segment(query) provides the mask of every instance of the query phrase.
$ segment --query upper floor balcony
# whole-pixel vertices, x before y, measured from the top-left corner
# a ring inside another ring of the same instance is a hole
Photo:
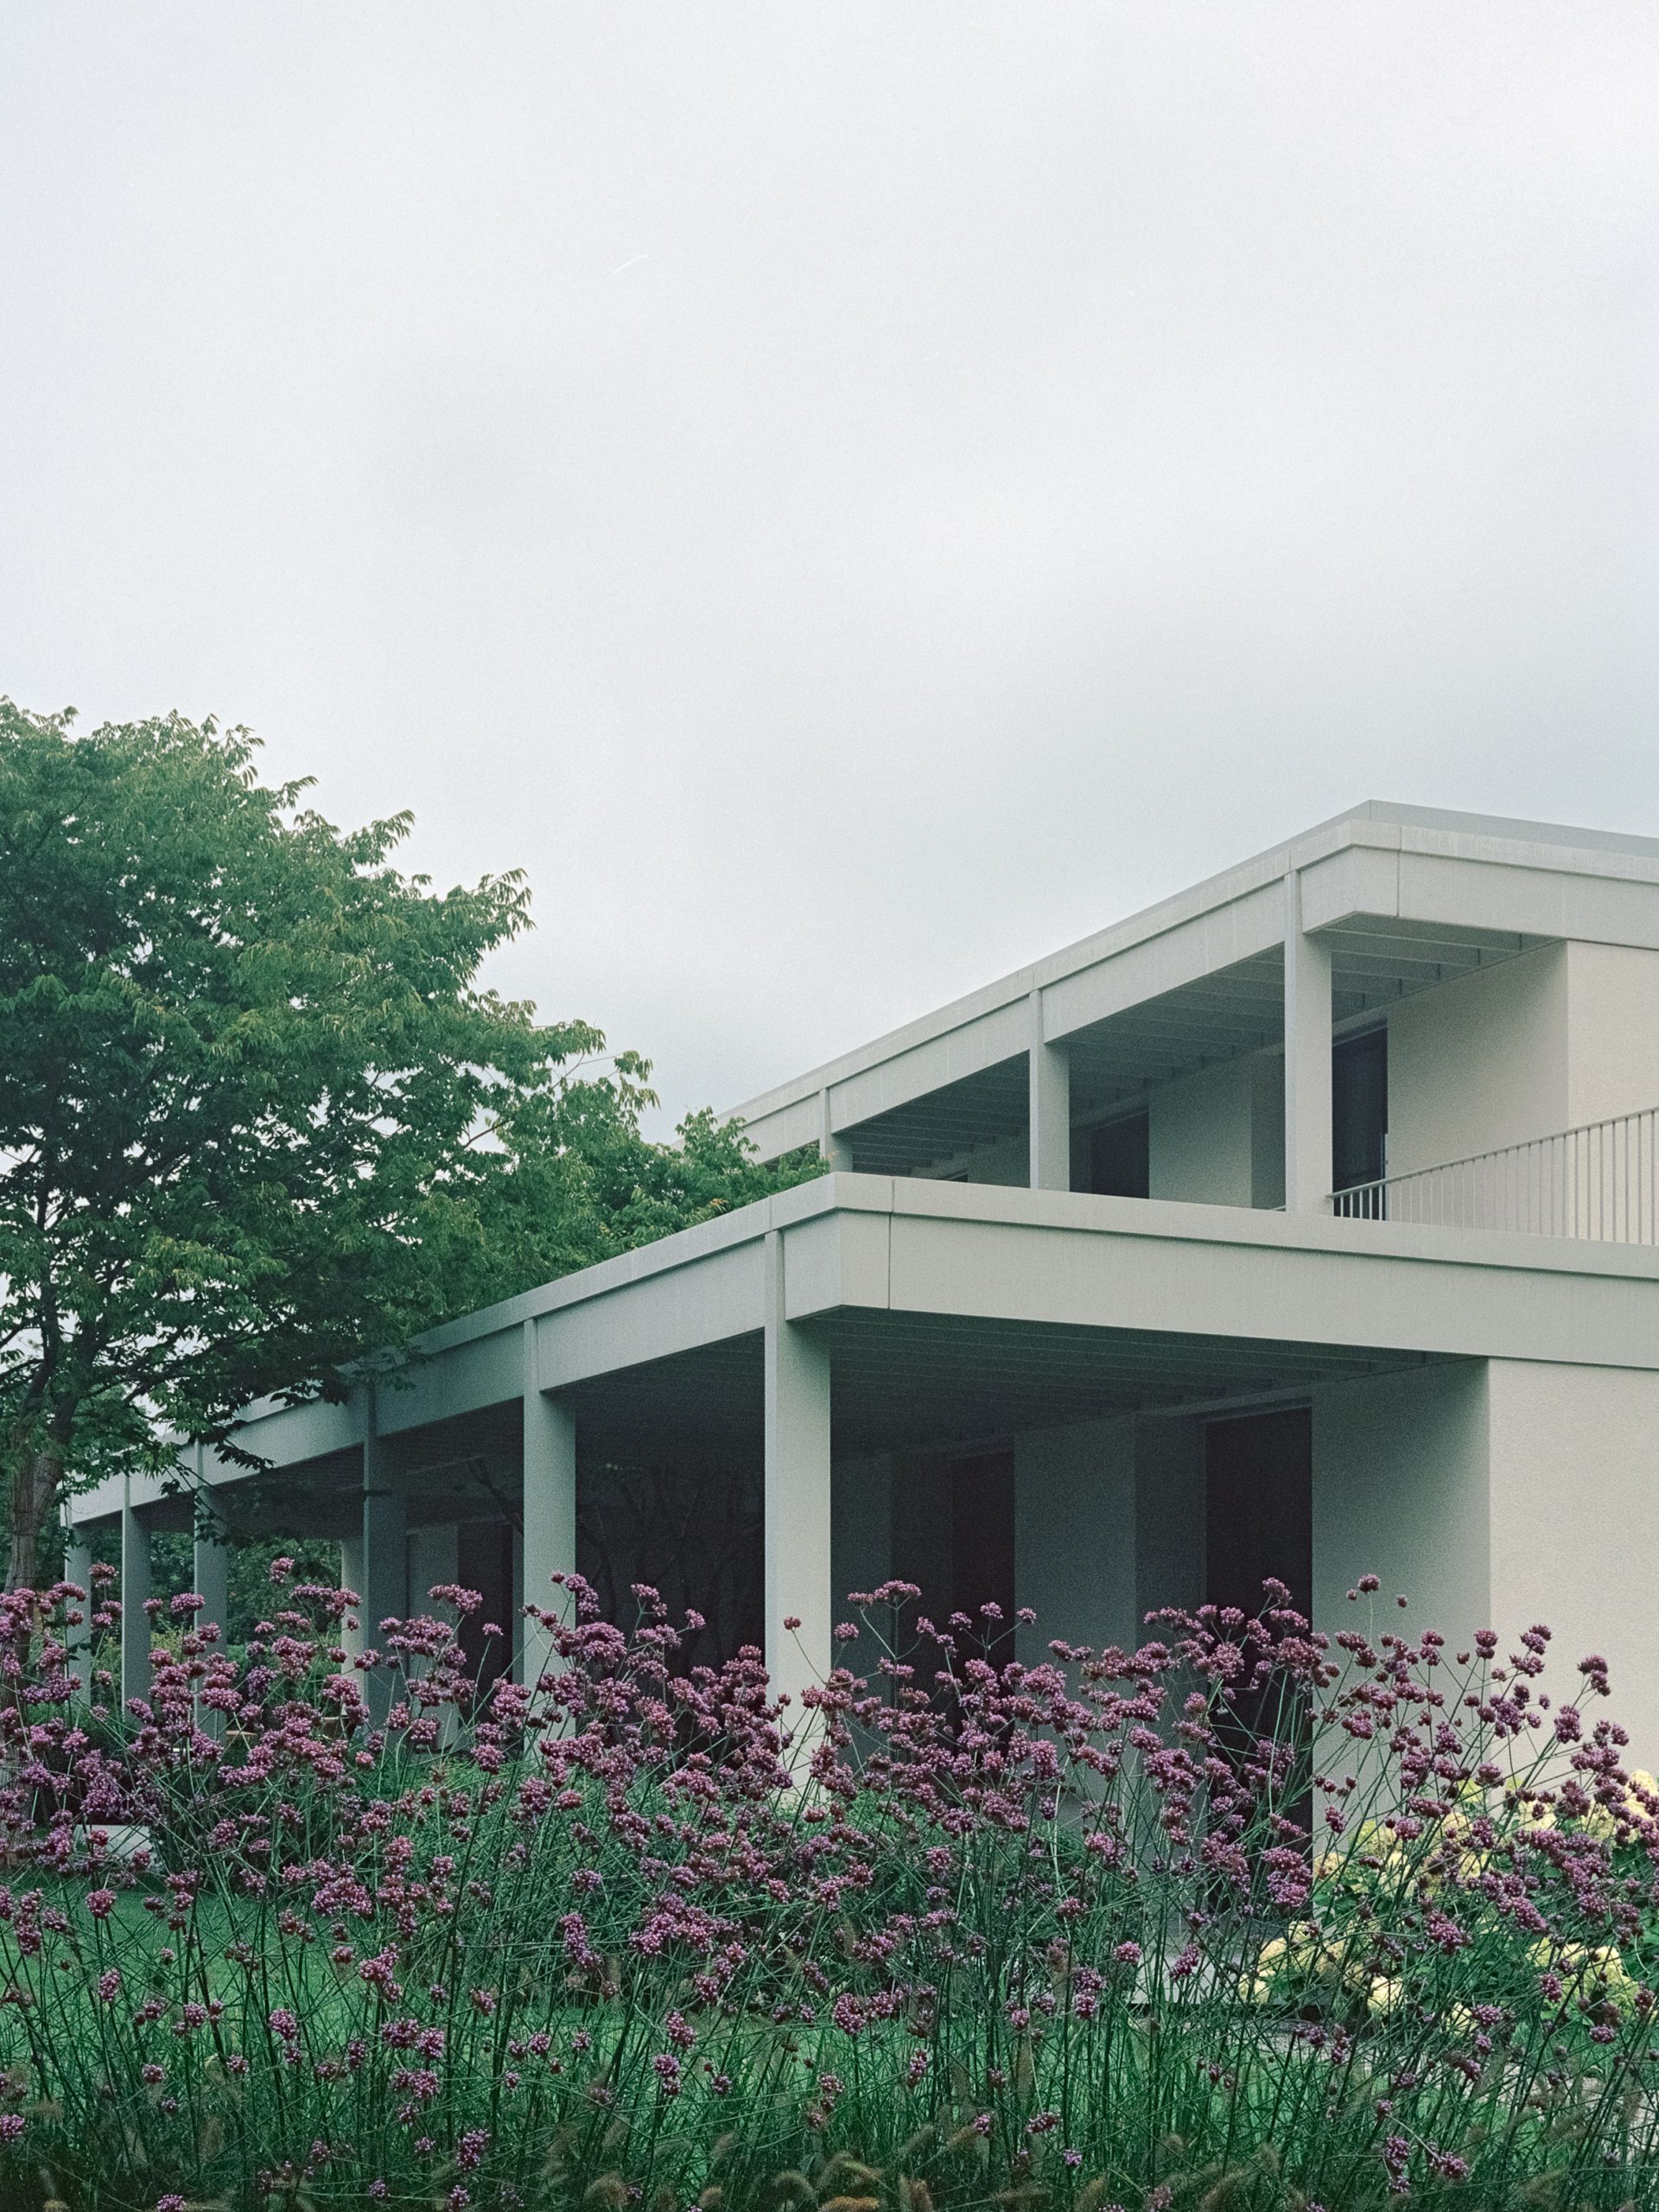
[[[1656,1102],[1659,1102],[1659,841],[1370,804],[738,1109],[765,1157],[816,1141],[834,1166],[891,1175],[1606,1241],[1656,1242]]]

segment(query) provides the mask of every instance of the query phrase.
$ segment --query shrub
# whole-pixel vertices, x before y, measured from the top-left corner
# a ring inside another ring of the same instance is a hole
[[[868,1593],[838,1634],[848,1662],[791,1717],[773,1701],[759,1654],[677,1673],[678,1636],[650,1590],[626,1634],[572,1578],[561,1614],[536,1613],[552,1656],[533,1693],[504,1680],[477,1698],[454,1634],[472,1593],[436,1589],[437,1617],[385,1626],[394,1703],[378,1728],[339,1643],[348,1596],[286,1580],[279,1560],[271,1618],[236,1662],[180,1599],[148,1703],[116,1715],[106,1673],[77,1702],[65,1648],[86,1594],[66,1586],[6,1600],[3,1821],[10,1865],[0,1897],[0,2182],[6,2205],[57,2200],[86,2212],[194,2206],[713,2207],[1197,2209],[1624,2204],[1649,2191],[1659,2115],[1653,1968],[1659,1795],[1621,1764],[1622,1732],[1585,1710],[1607,1690],[1603,1663],[1587,1659],[1572,1702],[1540,1690],[1548,1632],[1531,1629],[1505,1661],[1490,1634],[1454,1653],[1433,1633],[1313,1635],[1271,1584],[1262,1613],[1166,1614],[1135,1653],[1055,1644],[1041,1665],[996,1658],[1001,1619],[915,1620],[907,1585]]]

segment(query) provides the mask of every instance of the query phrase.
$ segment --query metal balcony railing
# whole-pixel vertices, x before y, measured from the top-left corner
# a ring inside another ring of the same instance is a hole
[[[1659,1244],[1659,1109],[1651,1108],[1452,1162],[1356,1185],[1332,1194],[1332,1210],[1337,1216],[1645,1245]]]

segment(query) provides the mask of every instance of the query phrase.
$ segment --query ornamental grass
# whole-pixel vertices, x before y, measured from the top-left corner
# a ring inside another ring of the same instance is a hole
[[[536,1688],[470,1679],[455,1632],[474,1594],[440,1587],[431,1618],[383,1624],[377,1652],[346,1660],[349,1593],[291,1581],[278,1561],[270,1622],[233,1657],[187,1595],[158,1618],[151,1698],[120,1712],[106,1671],[71,1680],[68,1632],[113,1634],[117,1607],[67,1585],[3,1600],[0,1887],[0,2204],[88,2212],[308,2212],[351,2206],[930,2212],[973,2206],[1137,2212],[1643,2205],[1659,2188],[1658,1794],[1625,1765],[1599,1658],[1551,1697],[1541,1626],[1505,1655],[1490,1633],[1456,1650],[1357,1589],[1349,1632],[1315,1635],[1273,1584],[1256,1618],[1214,1608],[1157,1616],[1135,1652],[1058,1644],[1027,1664],[995,1610],[930,1624],[902,1583],[853,1599],[836,1671],[793,1710],[774,1700],[759,1654],[702,1669],[648,1589],[629,1630],[605,1621],[577,1578],[531,1621],[549,1656]]]

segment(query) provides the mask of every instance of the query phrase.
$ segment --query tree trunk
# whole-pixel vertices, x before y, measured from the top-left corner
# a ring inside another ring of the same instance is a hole
[[[41,1541],[50,1514],[61,1494],[62,1461],[54,1446],[29,1439],[22,1441],[12,1455],[10,1472],[10,1550],[5,1584],[8,1591],[35,1586],[41,1560]]]

